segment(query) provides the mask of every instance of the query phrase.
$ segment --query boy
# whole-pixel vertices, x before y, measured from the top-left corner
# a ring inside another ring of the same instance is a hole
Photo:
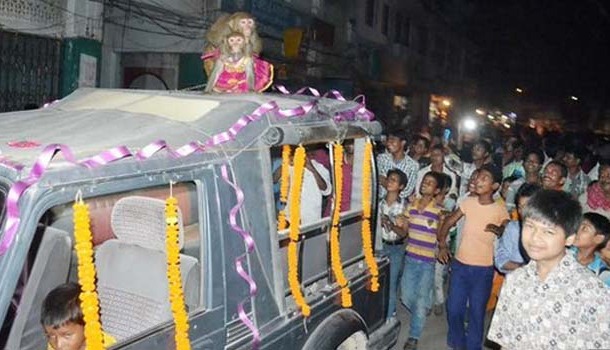
[[[389,131],[386,140],[386,147],[387,151],[378,155],[376,160],[378,172],[379,184],[379,199],[385,196],[387,184],[387,179],[386,175],[388,170],[396,168],[400,170],[406,174],[408,180],[407,184],[400,194],[401,199],[405,199],[412,194],[415,188],[415,183],[419,166],[418,162],[414,161],[410,156],[405,153],[406,137],[406,131],[398,129]]]
[[[565,246],[573,243],[582,215],[580,204],[564,191],[542,190],[531,197],[523,212],[522,243],[531,260],[527,265],[507,275],[488,335],[489,339],[508,349],[610,349],[610,290],[598,279],[577,262],[572,254],[566,254]]]
[[[433,307],[434,314],[438,316],[442,314],[443,312],[445,300],[444,290],[446,274],[446,266],[438,261],[436,261],[435,264],[433,299],[434,306]],[[438,204],[443,207],[442,217],[453,211],[456,205],[456,200],[455,195],[451,193],[451,189],[454,187],[453,178],[446,173],[442,173],[444,180],[444,187],[436,198]],[[449,234],[447,239],[448,243],[456,236]]]
[[[441,214],[443,207],[437,203],[437,197],[444,186],[444,178],[442,174],[437,172],[429,172],[424,177],[420,189],[421,196],[408,206],[404,216],[398,219],[398,224],[402,230],[408,232],[407,239],[406,254],[404,258],[404,271],[401,283],[401,296],[406,308],[411,312],[410,331],[408,340],[403,349],[415,350],[426,320],[427,311],[431,308],[432,291],[434,284],[436,241],[437,232],[441,222]]]
[[[51,291],[50,291],[44,300],[41,312],[41,323],[48,341],[48,350],[86,350],[86,341],[84,333],[84,326],[85,324],[80,306],[79,296],[81,291],[79,285],[75,283],[68,283],[60,285]],[[116,342],[112,337],[105,333],[103,334],[105,346],[111,346]]]
[[[498,240],[495,248],[494,261],[496,267],[501,273],[506,274],[516,269],[524,264],[525,260],[520,249],[521,235],[521,226],[520,219],[522,216],[524,208],[532,195],[542,188],[536,184],[524,183],[518,190],[515,199],[515,203],[519,218],[516,220],[510,220],[501,236]]]
[[[396,311],[396,304],[398,284],[402,270],[402,266],[404,251],[404,233],[397,225],[396,218],[403,213],[404,209],[403,201],[399,195],[406,185],[407,181],[407,177],[405,173],[398,169],[390,169],[386,175],[386,196],[380,200],[378,212],[381,218],[378,220],[379,226],[377,232],[381,232],[384,253],[390,258],[390,286],[388,311],[386,319],[393,317]]]
[[[583,215],[583,219],[574,239],[574,243],[570,249],[576,260],[582,265],[586,267],[593,272],[596,276],[600,276],[602,271],[607,267],[603,261],[598,251],[605,247],[610,239],[610,221],[605,217],[599,214],[590,212]],[[610,287],[610,279],[607,279],[603,282]]]
[[[449,230],[460,218],[465,217],[462,239],[457,251],[456,257],[451,262],[451,269],[447,305],[448,331],[447,342],[450,348],[481,349],[483,339],[484,319],[487,301],[490,295],[494,273],[493,260],[494,241],[496,237],[494,233],[501,230],[509,220],[508,214],[504,205],[494,200],[493,195],[498,189],[502,180],[501,170],[490,164],[485,164],[480,168],[476,179],[475,192],[477,197],[467,197],[451,215],[446,219],[438,233],[439,254],[438,258],[442,263],[446,263],[450,260],[446,237]],[[468,326],[465,330],[464,322],[468,306]]]

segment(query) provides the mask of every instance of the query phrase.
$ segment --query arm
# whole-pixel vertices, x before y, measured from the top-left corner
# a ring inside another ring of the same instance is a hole
[[[408,167],[405,172],[408,178],[407,184],[404,190],[399,194],[402,199],[406,198],[414,192],[416,184],[417,178],[417,174],[419,166],[418,163],[413,160],[408,163]]]
[[[505,230],[506,226],[510,221],[509,219],[505,219],[500,225],[490,224],[486,225],[485,232],[489,232],[494,234],[498,237],[501,237]]]
[[[441,263],[446,264],[449,260],[450,257],[446,240],[450,228],[454,226],[464,215],[459,207],[451,213],[446,219],[442,221],[442,224],[437,234],[437,240],[439,248],[439,256],[438,258]]]
[[[510,259],[520,255],[519,251],[520,227],[514,223],[508,225],[504,234],[498,241],[498,243],[494,251],[494,262],[499,271],[503,273],[509,272],[523,265],[522,260],[519,262]]]
[[[329,183],[326,179],[320,172],[324,172],[321,168],[319,172],[317,166],[313,164],[312,160],[307,156],[305,166],[313,175],[317,185],[321,192],[323,192],[323,195],[327,195],[330,194],[330,188]],[[322,167],[322,165],[318,165]]]
[[[402,238],[406,237],[408,233],[408,219],[406,216],[402,215],[398,215],[396,218],[396,224],[390,223],[391,230],[393,231]]]

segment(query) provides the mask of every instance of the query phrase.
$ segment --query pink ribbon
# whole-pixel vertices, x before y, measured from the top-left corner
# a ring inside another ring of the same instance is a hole
[[[336,121],[349,121],[356,120],[359,115],[366,121],[370,121],[375,119],[374,113],[366,108],[364,95],[358,95],[352,100],[358,104],[353,108],[343,111],[337,112],[333,118]],[[346,100],[339,91],[333,89],[320,96],[319,90],[309,87],[305,87],[296,91],[294,94],[302,94],[308,90],[314,97],[322,97],[333,98],[342,101],[346,101]],[[292,94],[284,85],[275,85],[276,89],[283,94]],[[297,109],[304,107],[309,108],[304,114],[306,114],[317,102],[317,100],[308,103],[302,106],[297,107]]]
[[[222,178],[228,185],[232,187],[235,193],[237,201],[236,205],[230,210],[229,221],[233,230],[241,236],[246,246],[246,252],[235,259],[235,263],[236,271],[240,276],[249,286],[249,298],[245,299],[237,305],[239,319],[249,328],[253,335],[252,348],[257,349],[260,342],[260,333],[253,321],[249,318],[245,309],[245,304],[257,295],[257,287],[254,280],[244,268],[243,264],[248,254],[253,252],[255,248],[255,242],[251,234],[238,225],[237,220],[237,216],[239,211],[243,205],[244,199],[244,194],[240,187],[229,179],[227,166],[223,164],[221,168]]]
[[[281,118],[299,117],[308,114],[317,104],[320,97],[331,97],[342,101],[346,100],[337,90],[331,90],[321,96],[317,89],[306,87],[298,90],[297,94],[308,92],[317,98],[296,107],[287,109],[280,109],[275,101],[270,101],[263,104],[250,114],[242,117],[226,131],[213,135],[207,142],[192,141],[174,151],[164,140],[158,140],[146,146],[136,153],[131,152],[126,146],[118,146],[102,152],[95,156],[78,161],[74,157],[70,148],[65,145],[57,144],[52,144],[45,147],[32,167],[28,177],[13,184],[6,199],[7,215],[6,228],[0,242],[0,256],[6,252],[15,238],[20,222],[19,201],[24,192],[31,186],[37,182],[44,173],[57,153],[61,153],[66,161],[91,169],[128,157],[134,157],[139,160],[145,160],[162,150],[166,150],[170,157],[175,158],[184,157],[194,153],[204,151],[209,147],[214,147],[234,139],[249,124],[259,120],[267,113],[273,113]],[[346,111],[338,112],[333,119],[337,121],[354,120],[360,115],[366,120],[374,120],[374,114],[365,108],[365,97],[361,95],[354,99],[358,106]],[[25,166],[0,156],[0,164],[20,172]],[[275,87],[283,94],[291,94],[285,87],[279,85]],[[58,101],[54,101],[44,106],[46,107]]]

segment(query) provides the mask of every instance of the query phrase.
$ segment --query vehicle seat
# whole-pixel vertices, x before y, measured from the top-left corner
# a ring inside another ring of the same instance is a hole
[[[165,235],[166,228],[165,219],[165,204],[163,200],[137,196],[129,196],[116,202],[111,215],[111,226],[116,238],[108,240],[99,246],[96,252],[96,262],[98,282],[97,287],[100,300],[101,318],[104,330],[120,341],[172,319],[169,301],[168,284],[166,273]],[[199,300],[200,268],[197,259],[181,254],[181,272],[186,306],[191,309],[197,306]],[[180,246],[182,245],[183,231],[182,213],[179,209]]]
[[[44,231],[38,251],[21,297],[15,318],[6,345],[6,349],[46,349],[46,338],[40,322],[42,303],[47,294],[57,286],[67,281],[70,264],[72,245],[68,232],[48,227]]]

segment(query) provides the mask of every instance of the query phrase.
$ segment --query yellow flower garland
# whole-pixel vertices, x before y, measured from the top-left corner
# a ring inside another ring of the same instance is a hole
[[[290,211],[289,216],[290,220],[289,235],[290,240],[288,246],[288,278],[291,291],[294,299],[297,305],[301,310],[302,314],[306,317],[310,316],[311,310],[304,297],[300,288],[300,284],[298,274],[298,259],[297,244],[300,234],[300,201],[305,163],[305,150],[303,146],[300,146],[296,149],[294,157],[293,182],[290,192]]]
[[[167,265],[167,273],[169,288],[169,296],[175,327],[175,341],[177,350],[190,350],[191,348],[188,333],[189,326],[188,321],[188,316],[185,310],[184,295],[182,287],[180,268],[179,235],[179,227],[177,203],[177,199],[171,195],[166,200],[165,214],[166,224],[166,243]]]
[[[342,202],[343,180],[343,169],[342,165],[343,161],[343,146],[337,142],[333,147],[334,175],[335,179],[334,184],[335,188],[334,205],[332,219],[332,225],[330,233],[331,263],[332,269],[337,282],[341,288],[341,298],[343,307],[352,307],[352,300],[350,291],[347,280],[343,272],[343,268],[341,260],[340,249],[339,226],[341,206]]]
[[[282,163],[281,167],[280,190],[280,202],[284,207],[280,211],[278,215],[278,231],[284,230],[287,226],[286,216],[285,211],[285,205],[287,201],[289,185],[290,178],[289,173],[291,150],[291,145],[284,145],[282,151]]]
[[[99,302],[95,284],[96,276],[95,266],[93,262],[93,255],[92,234],[90,228],[90,220],[88,207],[81,198],[76,200],[73,206],[74,233],[75,239],[75,251],[78,258],[78,277],[81,288],[81,292],[79,298],[84,321],[84,333],[86,341],[86,348],[89,350],[105,349],[104,338],[100,321],[99,312]]]
[[[372,144],[370,140],[366,141],[365,146],[362,173],[362,206],[363,210],[362,235],[363,248],[366,262],[371,275],[371,283],[370,287],[372,292],[377,292],[379,289],[378,274],[379,276],[378,268],[373,251],[372,243],[371,224],[370,220],[371,216],[371,176],[372,148]]]

